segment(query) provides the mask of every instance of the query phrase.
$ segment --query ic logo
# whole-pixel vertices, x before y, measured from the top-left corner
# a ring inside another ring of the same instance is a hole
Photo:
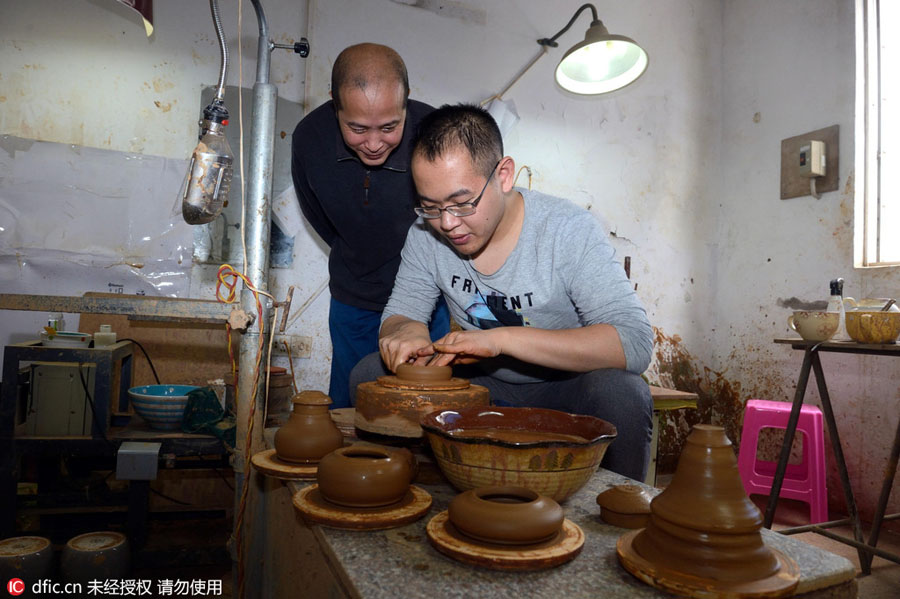
[[[24,593],[25,588],[25,584],[22,580],[17,578],[12,578],[14,579],[10,579],[7,585],[7,589],[10,595],[18,596]]]

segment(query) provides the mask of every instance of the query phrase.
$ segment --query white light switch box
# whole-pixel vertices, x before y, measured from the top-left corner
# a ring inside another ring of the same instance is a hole
[[[826,176],[826,167],[825,144],[821,141],[812,140],[808,143],[800,147],[799,153],[797,157],[797,165],[801,176],[809,178],[822,176]]]

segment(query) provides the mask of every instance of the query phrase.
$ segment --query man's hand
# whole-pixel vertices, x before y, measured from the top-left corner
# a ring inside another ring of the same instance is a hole
[[[386,365],[392,372],[396,372],[398,366],[413,359],[418,365],[427,363],[427,357],[420,357],[419,350],[428,349],[424,356],[430,356],[433,352],[428,327],[423,323],[398,315],[394,315],[385,320],[381,328],[379,339],[379,348],[382,359]]]
[[[496,329],[485,330],[455,331],[450,333],[427,347],[423,347],[418,350],[418,358],[427,358],[436,353],[435,357],[428,364],[434,366],[441,366],[453,364],[466,364],[475,362],[481,359],[494,357],[502,353],[497,334],[501,332]]]

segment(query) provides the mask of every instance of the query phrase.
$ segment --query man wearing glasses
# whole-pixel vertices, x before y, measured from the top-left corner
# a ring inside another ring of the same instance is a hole
[[[477,106],[444,106],[423,119],[414,145],[411,165],[419,203],[414,211],[423,219],[410,228],[395,284],[382,318],[378,353],[366,357],[351,375],[351,388],[406,363],[454,366],[454,374],[489,388],[493,404],[549,408],[599,417],[616,425],[619,435],[604,457],[605,468],[642,481],[649,462],[652,404],[648,386],[640,377],[651,358],[653,330],[598,220],[587,211],[566,200],[514,187],[515,162],[503,153],[501,133],[488,113]],[[438,297],[444,296],[454,320],[463,327],[432,343],[425,324]]]

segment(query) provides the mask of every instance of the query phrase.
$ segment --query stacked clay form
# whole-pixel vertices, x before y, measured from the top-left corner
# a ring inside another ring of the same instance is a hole
[[[688,437],[671,484],[650,503],[651,515],[647,528],[627,533],[618,541],[617,550],[621,563],[635,576],[657,587],[691,596],[718,596],[710,591],[718,591],[725,595],[734,591],[746,596],[780,597],[790,595],[797,584],[796,564],[778,552],[766,546],[760,533],[763,521],[761,512],[750,500],[743,489],[732,445],[721,426],[696,425]]]
[[[327,395],[319,391],[304,391],[292,396],[293,408],[289,420],[276,432],[274,442],[277,457],[287,462],[305,464],[314,464],[327,454],[343,446],[343,435],[334,423],[329,413],[328,407],[332,402]]]
[[[482,542],[515,545],[535,544],[553,539],[562,527],[564,519],[563,510],[556,501],[527,488],[492,486],[473,489],[457,495],[448,505],[448,518],[457,530],[465,535]]]

